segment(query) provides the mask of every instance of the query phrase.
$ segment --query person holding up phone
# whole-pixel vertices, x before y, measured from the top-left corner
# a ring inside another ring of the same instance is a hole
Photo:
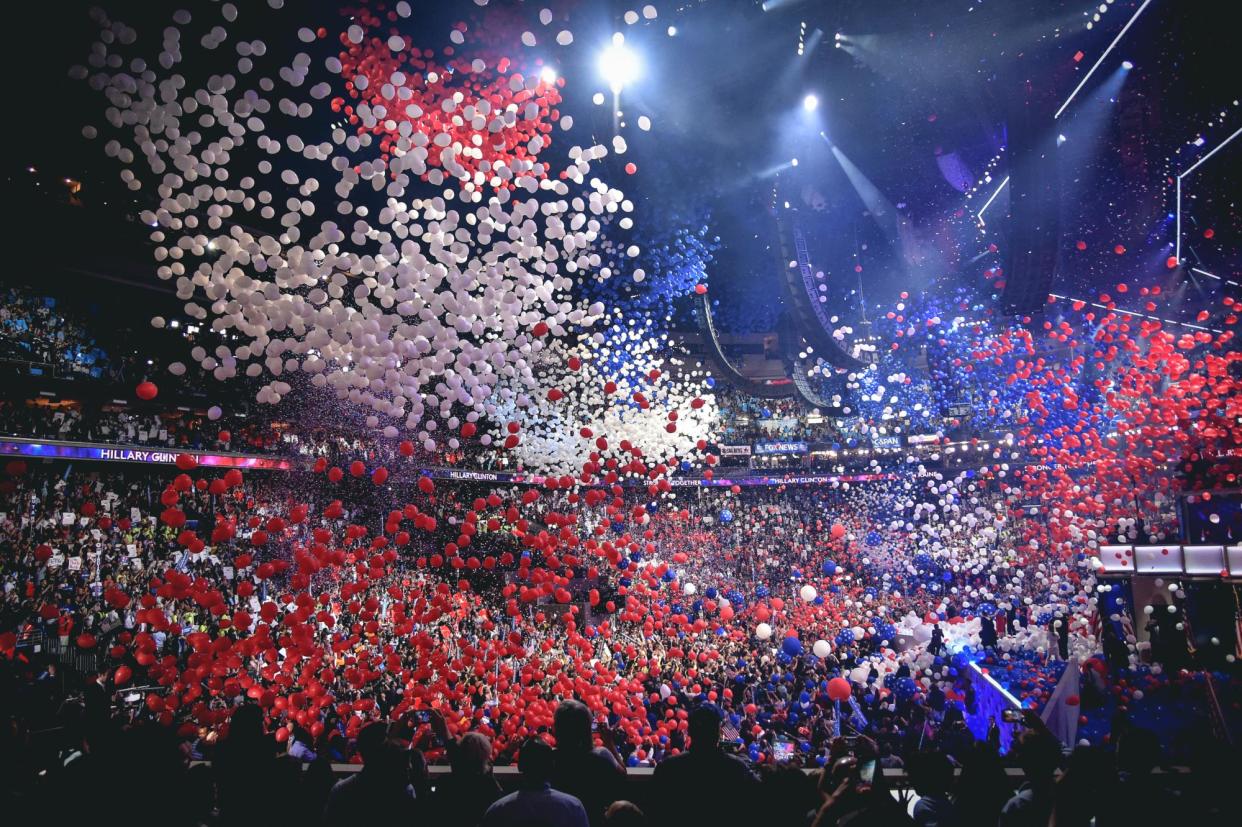
[[[878,767],[878,757],[875,743],[869,738],[860,736],[856,743],[855,754],[838,759],[835,763],[821,771],[818,788],[824,802],[815,814],[811,827],[830,827],[847,819],[887,825],[910,825],[914,823],[903,807],[891,794]]]

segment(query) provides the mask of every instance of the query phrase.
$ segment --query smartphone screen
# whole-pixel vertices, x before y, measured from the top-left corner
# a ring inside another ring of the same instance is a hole
[[[862,763],[859,767],[859,776],[860,782],[867,785],[873,785],[876,768],[876,760],[871,760]]]

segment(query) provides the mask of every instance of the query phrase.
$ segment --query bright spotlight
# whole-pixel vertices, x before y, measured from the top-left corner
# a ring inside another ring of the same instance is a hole
[[[791,158],[791,166],[796,167],[797,167],[799,162],[797,158],[793,158],[792,160]]]
[[[618,94],[624,86],[636,80],[641,70],[637,55],[620,40],[614,38],[614,42],[602,54],[599,61],[599,71],[610,87],[614,94]]]
[[[550,66],[545,66],[541,69],[540,76],[542,82],[549,85],[555,83],[557,79],[557,72]]]
[[[1134,68],[1134,64],[1130,61],[1126,60],[1127,61],[1123,61],[1121,65],[1124,70],[1130,70]]]
[[[678,31],[676,26],[670,25],[667,30],[668,37],[673,37],[677,35]]]
[[[813,94],[807,94],[803,100],[803,107],[805,111],[812,112],[817,109],[819,102],[817,96]]]

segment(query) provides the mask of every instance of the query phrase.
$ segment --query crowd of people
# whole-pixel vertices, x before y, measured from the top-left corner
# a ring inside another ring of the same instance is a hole
[[[858,767],[906,768],[920,796],[917,823],[995,823],[932,818],[950,805],[968,809],[975,766],[999,769],[997,720],[985,740],[965,726],[976,693],[964,666],[974,651],[1007,662],[1008,651],[1037,653],[1044,662],[1093,654],[1099,617],[1056,577],[1026,579],[993,563],[993,548],[1017,545],[1021,532],[997,480],[961,478],[962,518],[937,527],[926,500],[943,482],[913,493],[907,479],[828,487],[693,489],[662,501],[642,487],[603,488],[593,497],[564,489],[431,485],[379,464],[385,450],[345,472],[208,476],[191,467],[168,474],[9,464],[0,515],[6,710],[13,780],[54,769],[39,788],[15,784],[11,794],[32,804],[54,783],[109,785],[111,758],[143,751],[167,763],[154,778],[185,779],[198,797],[154,802],[172,820],[242,822],[268,812],[251,803],[262,789],[294,790],[307,818],[347,824],[370,806],[415,817],[457,795],[442,823],[508,824],[555,805],[549,823],[580,823],[576,808],[544,787],[581,800],[591,824],[602,823],[613,802],[632,799],[653,823],[687,823],[720,778],[750,785],[780,823],[841,823],[884,774],[862,780]],[[480,786],[501,795],[486,767],[518,765],[519,799],[489,814]],[[588,761],[619,776],[611,793],[564,774]],[[330,763],[361,761],[364,769],[348,787],[334,791]],[[932,749],[963,769],[957,790],[926,755]],[[656,767],[657,776],[643,789],[621,777],[620,768]],[[573,741],[593,745],[598,759],[558,759]],[[559,709],[575,698],[583,704],[573,739]],[[708,715],[723,734],[697,770],[696,744],[716,743]],[[421,776],[427,763],[453,765],[450,779]],[[1048,699],[1044,686],[1023,697],[1035,709]],[[314,769],[300,776],[284,767],[308,760]],[[533,739],[555,744],[544,759]],[[1122,668],[1142,666],[1141,647]],[[1079,773],[1107,766],[1097,755]]]
[[[757,441],[780,440],[795,440],[807,442],[841,442],[847,437],[831,417],[823,416],[824,412],[809,406],[799,397],[755,398],[729,388],[723,388],[716,396],[720,409],[722,425],[719,439],[726,444],[749,444]]]
[[[108,354],[97,343],[92,325],[59,309],[55,298],[8,286],[0,297],[0,358],[39,363],[77,374],[98,378],[105,376],[110,365]]]

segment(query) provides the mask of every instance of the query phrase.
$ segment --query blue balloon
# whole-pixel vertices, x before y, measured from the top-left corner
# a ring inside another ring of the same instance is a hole
[[[824,575],[829,576],[835,575],[837,570],[837,566],[835,562],[830,560],[825,560],[822,564],[821,569]]]
[[[785,638],[782,644],[782,651],[791,657],[795,657],[803,653],[803,648],[799,638],[790,636]]]
[[[891,688],[898,699],[905,701],[913,697],[917,690],[917,685],[913,679],[909,677],[902,677],[895,680]]]

